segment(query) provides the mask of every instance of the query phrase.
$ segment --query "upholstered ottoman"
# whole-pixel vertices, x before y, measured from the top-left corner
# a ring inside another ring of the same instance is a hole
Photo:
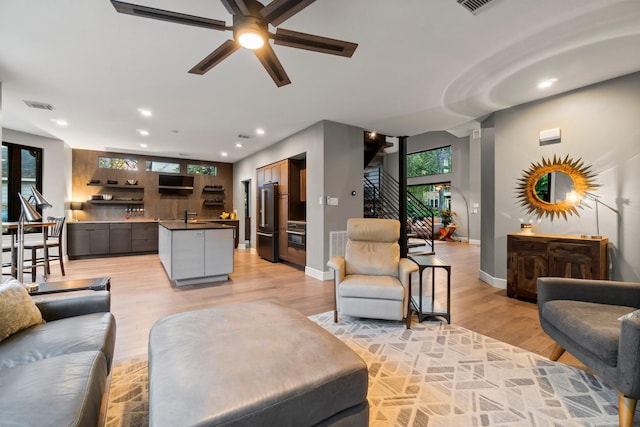
[[[160,320],[151,328],[149,344],[149,398],[150,426],[331,426],[368,426],[367,369],[362,359],[342,342],[289,306],[275,301],[257,301],[177,314]]]

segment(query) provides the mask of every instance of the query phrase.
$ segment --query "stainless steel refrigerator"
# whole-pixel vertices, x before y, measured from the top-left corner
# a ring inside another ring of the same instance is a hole
[[[267,184],[259,187],[258,198],[258,206],[259,210],[258,219],[258,229],[257,233],[258,241],[258,255],[262,258],[272,262],[278,262],[278,184]]]

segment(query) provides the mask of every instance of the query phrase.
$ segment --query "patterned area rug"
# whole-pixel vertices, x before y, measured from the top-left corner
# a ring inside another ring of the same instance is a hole
[[[617,394],[594,377],[581,370],[548,360],[529,352],[459,327],[437,323],[414,323],[410,331],[401,323],[345,318],[336,325],[333,321],[333,312],[309,317],[314,321],[338,337],[363,358],[369,369],[369,400],[371,409],[370,426],[465,426],[618,426]],[[145,359],[136,359],[114,365],[107,416],[107,427],[148,425],[148,403],[147,364]],[[640,425],[637,414],[635,425]]]

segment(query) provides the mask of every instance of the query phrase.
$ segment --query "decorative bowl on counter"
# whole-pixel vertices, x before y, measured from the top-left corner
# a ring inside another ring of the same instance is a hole
[[[113,199],[113,195],[111,194],[102,194],[102,199],[108,201]]]
[[[228,219],[230,215],[231,214],[227,212],[223,212],[220,214],[220,218],[223,219]]]
[[[130,179],[126,181],[126,184],[131,185],[136,185],[138,184],[138,180],[137,180]]]

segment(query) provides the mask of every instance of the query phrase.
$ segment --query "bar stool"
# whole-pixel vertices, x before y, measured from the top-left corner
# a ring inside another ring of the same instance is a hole
[[[30,243],[24,243],[24,249],[31,249],[31,267],[32,281],[35,282],[36,278],[36,268],[43,265],[45,269],[45,281],[47,275],[50,274],[50,261],[58,258],[62,275],[65,276],[62,248],[62,242],[65,217],[47,217],[47,221],[55,221],[55,225],[50,227],[46,241]],[[38,257],[37,253],[39,249],[44,249],[42,257]],[[57,254],[51,254],[51,249],[57,247],[58,249]]]

